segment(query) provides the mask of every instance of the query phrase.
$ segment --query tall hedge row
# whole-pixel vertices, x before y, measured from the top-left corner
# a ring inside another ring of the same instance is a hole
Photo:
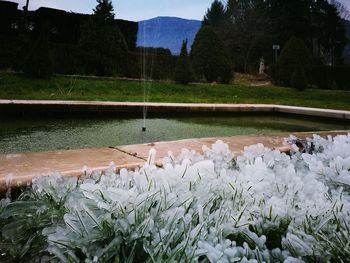
[[[306,46],[302,39],[292,37],[286,44],[283,49],[276,65],[271,68],[271,74],[276,83],[281,85],[293,87],[299,89],[304,89],[308,87],[324,89],[331,89],[350,90],[350,67],[346,66],[335,66],[313,65],[312,62],[311,53]]]
[[[132,78],[139,78],[143,77],[143,66],[145,66],[145,71],[146,77],[158,80],[162,79],[169,80],[173,80],[177,61],[177,57],[169,55],[163,55],[155,54],[152,52],[144,52],[143,49],[137,49],[137,51],[129,51],[128,53],[127,68],[125,76]],[[86,66],[81,59],[82,55],[81,51],[77,45],[70,44],[50,43],[50,53],[52,60],[52,64],[53,72],[59,74],[86,74]],[[0,35],[0,69],[4,70],[11,69],[19,71],[23,70],[23,57],[31,47],[35,44],[33,40],[25,43],[19,39],[14,37],[12,38],[7,37],[3,39]]]
[[[350,66],[330,66],[314,65],[305,68],[305,76],[307,80],[309,88],[326,89],[345,90],[350,90]],[[275,82],[279,84],[278,68],[275,66],[270,68],[270,72]],[[290,67],[288,72],[293,72],[294,68]]]
[[[18,9],[18,3],[15,3],[7,1],[0,1],[0,35],[6,35],[10,36],[15,35],[16,31],[12,25],[17,21],[20,16],[20,12]]]
[[[157,80],[170,80],[174,79],[175,70],[177,61],[177,57],[169,55],[158,55],[158,54],[143,52],[141,48],[138,52],[128,52],[128,70],[127,77],[134,78],[145,78]]]
[[[15,48],[20,46],[21,42],[19,39],[12,37],[4,37],[0,35],[0,69],[16,68],[15,67],[15,61],[17,56],[18,48]]]
[[[350,66],[339,66],[335,67],[327,66],[313,66],[309,71],[309,82],[318,88],[323,89],[331,89],[350,90]]]
[[[48,39],[48,35],[47,37],[48,32],[47,28],[43,27],[40,35],[33,45],[29,50],[28,54],[24,57],[23,68],[24,73],[30,77],[37,78],[49,78],[53,73],[52,58],[50,50],[50,45]]]

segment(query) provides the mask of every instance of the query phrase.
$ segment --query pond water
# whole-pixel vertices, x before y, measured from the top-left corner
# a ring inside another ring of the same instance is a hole
[[[332,121],[312,117],[306,118],[287,116],[233,116],[189,117],[157,118],[147,119],[147,132],[142,132],[143,119],[94,118],[72,118],[22,119],[0,120],[0,153],[13,153],[37,151],[59,150],[124,145],[193,138],[258,134],[266,133],[287,132],[318,131],[350,129],[350,122]]]

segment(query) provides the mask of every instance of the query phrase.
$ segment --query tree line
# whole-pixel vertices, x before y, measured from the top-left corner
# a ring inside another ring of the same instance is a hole
[[[319,0],[228,0],[225,6],[220,0],[215,0],[203,20],[203,24],[212,26],[222,38],[227,49],[235,60],[236,68],[242,71],[249,71],[256,61],[263,56],[268,63],[274,63],[274,55],[272,51],[272,45],[278,45],[282,47],[293,37],[301,39],[305,44],[312,55],[314,63],[320,64],[339,65],[343,65],[342,53],[345,46],[348,42],[345,35],[345,30],[341,15],[344,14],[344,6],[335,1]]]
[[[264,61],[266,67],[264,72],[278,83],[288,86],[304,88],[322,76],[327,76],[327,83],[346,83],[339,72],[347,72],[342,56],[343,50],[348,41],[345,36],[345,31],[342,19],[349,17],[346,8],[336,1],[318,0],[227,0],[226,2],[215,0],[204,16],[201,27],[189,53],[185,39],[179,58],[172,56],[169,50],[158,48],[136,48],[137,23],[116,20],[113,6],[110,0],[98,0],[93,15],[79,15],[51,9],[40,8],[33,14],[29,14],[30,19],[26,18],[25,12],[20,14],[12,7],[13,12],[17,12],[15,16],[1,16],[0,34],[10,37],[15,34],[17,40],[8,44],[9,50],[15,45],[15,61],[19,63],[15,69],[23,70],[32,76],[45,77],[52,73],[85,74],[104,76],[146,77],[142,73],[147,72],[147,77],[157,79],[175,79],[178,83],[186,84],[192,81],[199,81],[229,83],[233,78],[233,72],[256,73],[260,62]],[[59,64],[59,70],[51,68],[53,52],[55,65]],[[277,62],[272,46],[279,47]],[[9,5],[10,2],[0,2],[0,5]],[[3,52],[8,53],[6,45]],[[17,19],[14,24],[13,17]]]
[[[346,37],[343,19],[349,18],[349,13],[345,7],[337,1],[317,0],[229,0],[225,2],[214,0],[204,17],[201,28],[192,47],[190,56],[194,71],[208,81],[219,80],[226,82],[225,74],[229,79],[230,68],[234,67],[235,71],[249,73],[256,73],[261,61],[268,65],[266,73],[273,77],[275,81],[281,84],[302,89],[307,87],[310,82],[315,81],[325,73],[329,78],[328,83],[336,82],[338,87],[343,88],[346,77],[341,74],[344,70],[343,49],[350,42]],[[277,51],[279,56],[277,61],[273,46]],[[212,61],[210,56],[216,53],[217,55]],[[314,78],[306,78],[311,72]]]

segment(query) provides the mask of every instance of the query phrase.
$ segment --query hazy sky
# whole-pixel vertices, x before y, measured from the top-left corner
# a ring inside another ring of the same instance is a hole
[[[159,16],[173,16],[194,19],[202,19],[207,9],[211,4],[213,0],[112,0],[115,9],[116,17],[120,19],[125,19],[134,21],[138,21]],[[30,9],[32,10],[42,6],[51,7],[79,13],[91,13],[96,4],[96,0],[30,0]],[[8,0],[19,3],[19,9],[25,4],[25,0]],[[344,4],[350,9],[350,0],[338,0]]]

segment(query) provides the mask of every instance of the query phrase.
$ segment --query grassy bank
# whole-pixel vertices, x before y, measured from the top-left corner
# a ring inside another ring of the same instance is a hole
[[[49,80],[34,80],[18,75],[2,74],[0,76],[0,99],[28,99],[51,100],[86,100],[109,101],[123,101],[138,102],[144,100],[144,87],[146,87],[147,101],[153,102],[216,103],[258,103],[291,105],[311,107],[328,108],[350,110],[350,92],[309,89],[301,92],[294,89],[271,86],[262,86],[258,87],[243,85],[196,84],[192,84],[188,86],[179,85],[172,83],[162,83],[158,82],[146,83],[141,81],[123,80],[112,80],[88,79],[61,77],[54,77]]]

